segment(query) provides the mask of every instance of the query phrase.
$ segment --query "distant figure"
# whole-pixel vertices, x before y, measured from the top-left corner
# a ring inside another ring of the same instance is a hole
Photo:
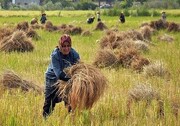
[[[99,10],[97,13],[97,20],[98,22],[101,21],[100,14]]]
[[[87,23],[90,24],[94,22],[95,17],[91,17],[87,19]]]
[[[38,24],[38,19],[37,18],[33,18],[30,23],[30,24],[34,25],[32,24]]]
[[[122,11],[119,18],[121,22],[121,23],[125,23],[125,17],[123,12]]]
[[[166,14],[163,10],[162,12],[162,20],[165,24],[166,20]]]
[[[47,19],[46,16],[45,12],[44,14],[43,12],[41,19],[40,18],[41,24],[45,24]]]

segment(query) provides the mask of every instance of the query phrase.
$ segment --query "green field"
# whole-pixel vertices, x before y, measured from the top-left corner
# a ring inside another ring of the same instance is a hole
[[[176,126],[180,125],[180,120],[173,115],[171,104],[172,97],[176,96],[180,100],[180,39],[179,32],[169,32],[166,30],[161,30],[151,37],[153,45],[150,45],[150,49],[148,53],[142,53],[143,56],[153,61],[163,61],[165,64],[171,75],[169,80],[158,77],[145,77],[142,73],[138,73],[130,69],[127,69],[120,67],[116,69],[112,68],[105,68],[101,69],[108,80],[108,88],[105,93],[105,95],[91,108],[92,119],[88,118],[91,116],[85,111],[77,116],[74,125],[79,126],[143,126]],[[70,120],[71,116],[65,108],[63,103],[57,104],[55,110],[49,118],[45,121],[42,116],[42,110],[44,99],[44,95],[36,95],[34,92],[24,93],[20,90],[12,91],[14,92],[0,90],[0,126],[71,126],[72,124]],[[44,74],[48,65],[51,52],[57,45],[58,40],[62,33],[54,32],[50,32],[43,30],[36,30],[41,39],[37,40],[32,40],[35,48],[32,52],[19,53],[15,52],[9,53],[0,52],[0,75],[6,70],[12,70],[22,77],[23,79],[32,81],[36,84],[42,86],[44,85]],[[73,47],[79,52],[82,61],[88,64],[92,63],[99,47],[98,41],[105,35],[105,31],[94,31],[97,21],[92,24],[87,24],[86,21],[88,15],[92,15],[96,13],[93,11],[52,11],[47,13],[47,19],[53,23],[54,25],[69,24],[76,26],[80,26],[83,30],[88,30],[92,32],[92,36],[71,35]],[[157,104],[155,100],[152,103],[146,110],[143,102],[138,104],[133,104],[132,109],[132,114],[126,119],[126,102],[129,90],[137,83],[147,83],[159,91],[164,101],[164,108],[165,114],[164,118],[157,118]],[[126,17],[126,23],[122,24],[118,22],[118,17],[101,16],[103,22],[110,29],[116,28],[120,31],[125,31],[133,29],[139,29],[139,26],[143,23],[157,20],[161,17]],[[40,11],[23,11],[19,12],[11,11],[0,11],[0,27],[15,26],[20,22],[25,21],[31,22],[29,21],[34,17],[38,17],[40,20]],[[157,36],[167,34],[174,37],[174,41],[170,43],[158,41]],[[169,16],[166,21],[180,23],[180,17]],[[171,9],[168,13],[180,13],[180,10],[173,11]],[[179,105],[179,112],[180,110],[180,103]]]

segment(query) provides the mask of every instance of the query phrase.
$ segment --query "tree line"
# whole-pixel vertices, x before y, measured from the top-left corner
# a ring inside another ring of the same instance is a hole
[[[168,4],[166,5],[172,4],[180,6],[180,0],[40,0],[39,3],[40,1],[39,5],[42,6],[43,6],[49,3],[55,4],[58,3],[64,4],[75,3],[75,4],[80,3],[98,3],[99,7],[100,5],[100,3],[107,3],[113,5],[119,3],[125,4],[125,7],[131,7],[133,4],[133,2],[140,2],[141,4],[146,3],[158,2],[157,1],[163,4]],[[9,9],[10,5],[12,5],[12,0],[0,0],[0,2],[2,9]],[[64,5],[67,6],[69,5]]]

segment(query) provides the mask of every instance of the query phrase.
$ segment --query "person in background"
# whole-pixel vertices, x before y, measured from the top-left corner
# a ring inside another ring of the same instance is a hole
[[[91,17],[87,19],[87,23],[90,24],[94,22],[95,17]]]
[[[101,21],[100,14],[99,10],[97,13],[97,20],[98,22]]]
[[[164,24],[166,21],[166,14],[163,10],[162,13],[162,20]]]
[[[43,13],[40,19],[41,24],[45,24],[47,19],[46,16],[46,15],[47,14]]]
[[[125,23],[125,16],[123,12],[122,11],[119,18],[121,22],[121,23]]]
[[[51,56],[51,60],[49,65],[45,73],[45,100],[43,108],[43,117],[46,119],[51,113],[54,109],[56,103],[58,103],[62,101],[62,99],[57,97],[57,92],[58,90],[54,84],[58,81],[56,80],[68,81],[70,78],[66,76],[66,75],[63,70],[68,67],[73,65],[79,62],[80,58],[79,54],[72,48],[72,43],[71,38],[69,35],[65,34],[61,36],[58,42],[58,46],[52,51]]]

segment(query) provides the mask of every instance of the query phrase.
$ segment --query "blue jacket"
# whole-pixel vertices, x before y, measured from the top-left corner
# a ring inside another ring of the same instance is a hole
[[[52,53],[51,56],[51,62],[48,67],[46,71],[46,78],[48,79],[52,79],[56,80],[60,79],[61,80],[67,81],[71,78],[66,77],[66,75],[63,71],[63,69],[68,67],[78,62],[80,58],[78,53],[72,48],[71,49],[69,54],[68,55],[64,55],[60,52],[59,48],[55,48]]]
[[[41,24],[45,24],[45,23],[47,19],[45,16],[42,16],[40,20],[41,22]]]

